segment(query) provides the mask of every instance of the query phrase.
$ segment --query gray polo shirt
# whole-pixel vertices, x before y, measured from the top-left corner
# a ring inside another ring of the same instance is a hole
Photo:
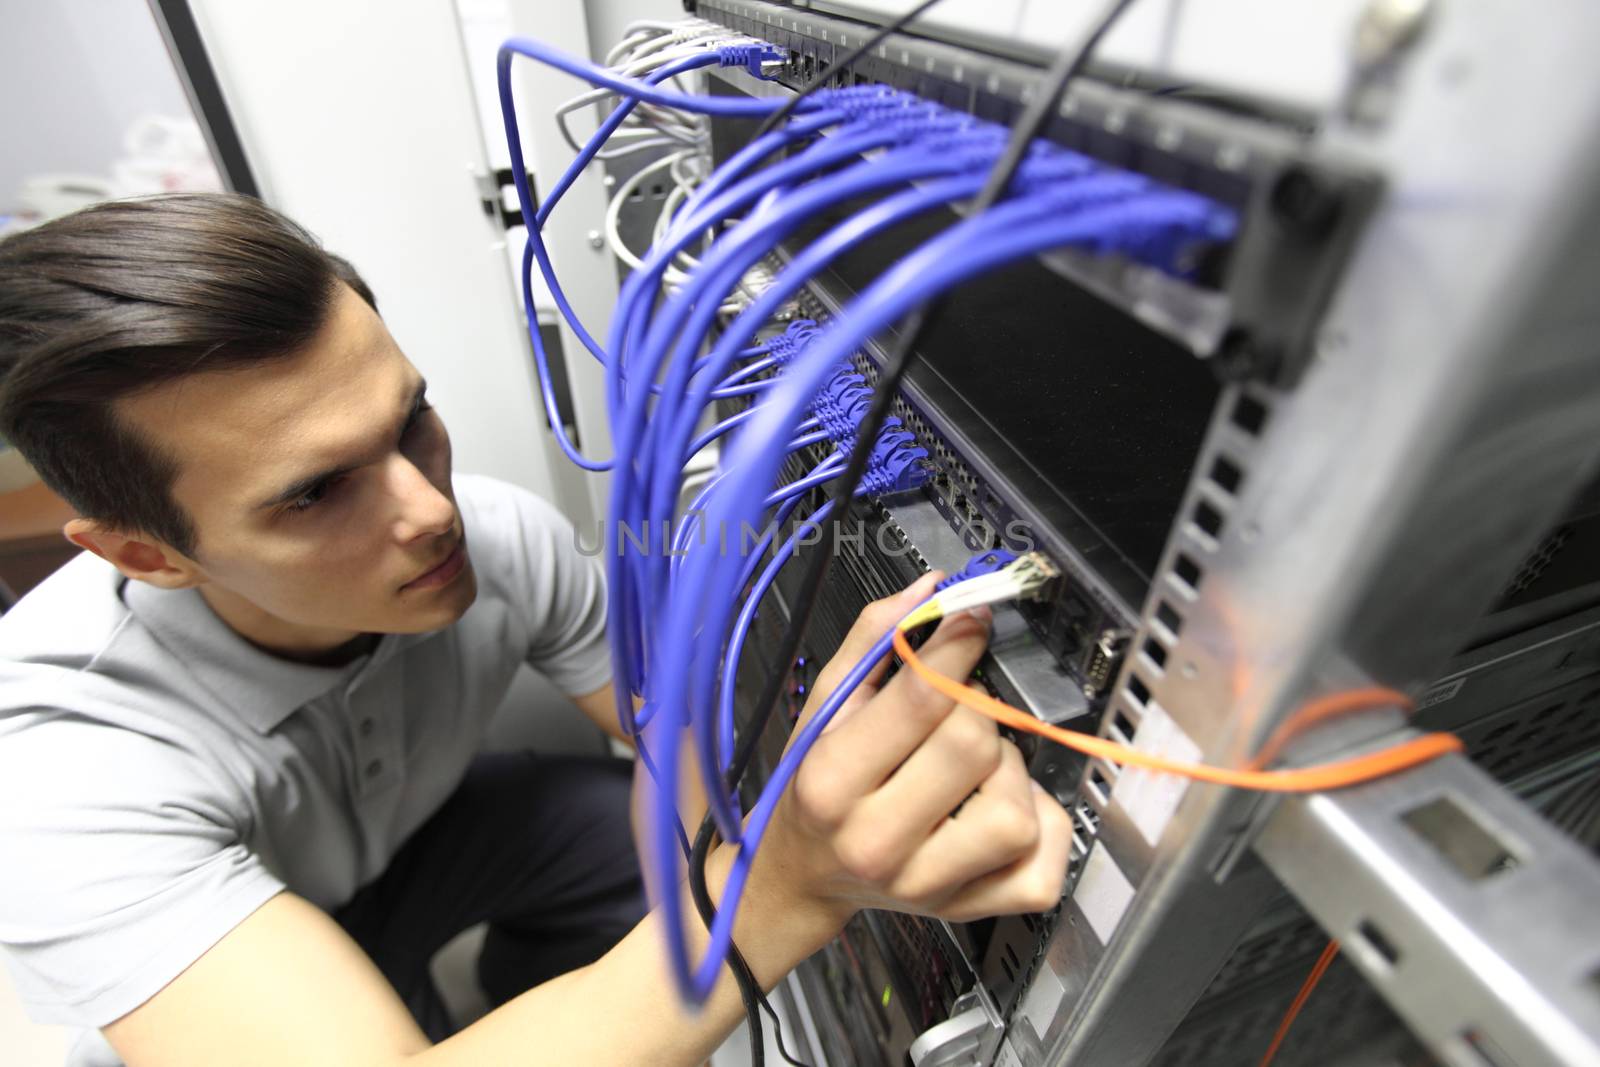
[[[601,561],[582,554],[567,520],[531,493],[489,479],[461,476],[455,482],[480,591],[461,621],[435,634],[383,637],[370,654],[340,669],[300,665],[262,653],[222,624],[195,591],[166,591],[123,579],[109,565],[86,553],[51,577],[0,620],[0,946],[31,1016],[41,1022],[98,1028],[145,1002],[262,903],[285,887],[326,909],[336,908],[385,869],[398,848],[455,790],[519,664],[528,662],[572,696],[593,692],[610,680]],[[73,1063],[102,1063],[107,1050],[97,1035],[74,1052]]]

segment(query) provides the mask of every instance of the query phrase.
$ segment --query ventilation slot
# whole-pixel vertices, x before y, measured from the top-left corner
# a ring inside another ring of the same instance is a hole
[[[1370,920],[1363,920],[1356,926],[1356,934],[1360,943],[1371,949],[1372,953],[1387,967],[1391,968],[1397,964],[1400,958],[1400,953],[1391,940]]]
[[[1512,850],[1504,844],[1468,810],[1450,796],[1443,796],[1411,810],[1401,817],[1403,822],[1420,837],[1434,847],[1438,854],[1464,876],[1475,881],[1484,879],[1517,866],[1518,861]]]
[[[1474,1028],[1464,1031],[1461,1036],[1464,1043],[1478,1058],[1483,1067],[1517,1067],[1516,1062],[1489,1036]]]
[[[1111,784],[1101,766],[1092,763],[1088,772],[1088,792],[1102,806],[1108,802],[1111,790]]]
[[[1230,417],[1231,422],[1239,429],[1252,436],[1259,436],[1267,417],[1267,408],[1259,401],[1242,393],[1237,398]]]
[[[1120,707],[1114,712],[1110,729],[1121,738],[1124,742],[1131,743],[1136,731],[1136,725],[1126,714]]]
[[[1231,496],[1236,495],[1244,477],[1241,468],[1226,457],[1218,455],[1214,461],[1210,473],[1210,480],[1224,492]]]
[[[1190,594],[1197,594],[1203,575],[1203,569],[1191,558],[1187,554],[1179,553],[1173,564],[1173,575],[1186,589]]]
[[[1151,694],[1147,685],[1136,675],[1130,674],[1126,689],[1128,695],[1138,706],[1143,707],[1149,702]]]
[[[1562,526],[1547,536],[1520,566],[1517,572],[1501,595],[1501,601],[1510,600],[1527,591],[1539,580],[1572,536],[1572,527]]]

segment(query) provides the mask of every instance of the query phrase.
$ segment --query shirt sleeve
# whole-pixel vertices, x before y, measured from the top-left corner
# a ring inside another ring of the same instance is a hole
[[[228,812],[223,790],[203,761],[171,744],[130,731],[53,712],[14,712],[0,722],[0,921],[0,945],[30,1016],[42,1023],[98,1028],[146,1002],[284,886],[243,843],[235,814]]]
[[[525,622],[527,637],[526,661],[570,697],[595,692],[612,678],[611,661],[606,636],[607,599],[605,574],[598,546],[581,542],[574,525],[550,504],[527,490],[486,478],[466,476],[457,478],[458,493],[471,508],[467,536],[476,567],[480,558],[478,541],[487,539],[491,566]]]

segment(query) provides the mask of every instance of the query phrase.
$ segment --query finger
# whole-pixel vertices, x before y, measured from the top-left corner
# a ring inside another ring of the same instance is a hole
[[[872,601],[861,612],[832,657],[816,678],[816,688],[806,713],[810,715],[828,694],[832,692],[856,664],[866,657],[874,645],[913,609],[932,594],[944,575],[941,571],[929,571],[892,597]],[[888,666],[891,657],[885,656],[864,681],[864,685],[876,686]]]
[[[969,709],[957,706],[896,770],[873,793],[862,800],[862,817],[877,821],[904,824],[919,843],[935,830],[1003,765],[1003,743],[994,722]]]
[[[1005,867],[975,879],[949,898],[938,910],[939,916],[949,921],[964,922],[1002,914],[1033,913],[1049,910],[1058,903],[1064,888],[1071,838],[1071,821],[1063,808],[1041,789],[1034,791],[1034,805],[1040,835],[1032,853]]]
[[[822,740],[853,754],[848,773],[852,786],[864,794],[877,788],[938,727],[956,705],[909,671],[901,671],[871,700]],[[965,679],[981,657],[989,637],[989,619],[987,613],[963,613],[945,618],[918,654],[932,668],[951,677]]]
[[[1017,862],[1034,852],[1040,831],[1024,760],[1014,744],[1001,741],[996,768],[953,815],[947,812],[902,864],[901,871],[892,888],[895,895],[924,907],[937,905],[973,881]]]
[[[813,715],[826,697],[834,691],[853,667],[870,652],[874,645],[916,606],[933,595],[935,588],[944,575],[942,571],[929,571],[896,595],[870,603],[861,613],[832,658],[819,674],[801,718],[802,724]],[[891,657],[885,656],[869,673],[855,692],[843,704],[835,719],[854,711],[875,694]]]

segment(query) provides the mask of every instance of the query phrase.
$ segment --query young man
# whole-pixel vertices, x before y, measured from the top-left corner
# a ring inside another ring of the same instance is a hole
[[[183,196],[101,205],[0,242],[0,430],[80,513],[64,533],[86,550],[0,621],[0,945],[36,1018],[87,1028],[73,1064],[193,1065],[699,1064],[741,1017],[731,977],[698,1013],[681,1006],[666,972],[659,915],[644,916],[627,829],[626,780],[607,762],[475,756],[485,725],[522,661],[542,669],[606,730],[616,732],[605,647],[602,572],[576,550],[569,525],[530,493],[452,472],[449,441],[419,375],[392,340],[358,274],[290,222],[247,197]],[[862,691],[805,762],[756,862],[735,937],[768,988],[865,906],[902,908],[957,919],[1052,906],[1061,888],[1069,833],[1064,812],[1029,781],[1018,753],[988,722],[903,674]],[[431,952],[463,928],[487,920],[491,929],[480,971],[499,1009],[454,1036],[425,969]],[[824,693],[929,586],[927,582],[867,610],[815,688]],[[924,654],[948,675],[965,676],[987,641],[981,618],[946,619]],[[714,896],[731,859],[725,848],[709,862]]]

